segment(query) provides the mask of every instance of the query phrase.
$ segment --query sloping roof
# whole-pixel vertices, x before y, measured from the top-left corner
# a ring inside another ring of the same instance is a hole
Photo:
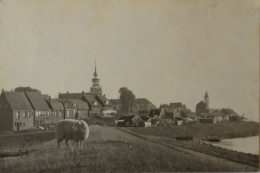
[[[94,105],[94,102],[96,102],[96,100],[94,96],[90,94],[86,94],[84,95],[87,101],[92,105]]]
[[[23,92],[8,92],[4,91],[3,93],[9,104],[13,110],[33,110],[33,109],[30,104],[28,100],[24,94]]]
[[[220,112],[222,111],[215,111],[209,114],[215,117],[220,117],[224,115]]]
[[[151,104],[153,108],[153,109],[157,109],[157,107],[151,102],[147,99],[145,98],[136,98],[134,103],[137,105],[141,104],[148,105],[146,104]],[[111,99],[109,100],[112,105],[120,105],[120,99]]]
[[[158,115],[159,116],[161,112],[161,109],[151,109],[149,113],[149,116],[152,117],[156,115]]]
[[[112,106],[109,102],[107,105],[107,101],[109,101],[106,97],[105,95],[98,95],[96,96],[98,100],[99,99],[102,103],[102,106]]]
[[[152,104],[148,99],[144,98],[136,98],[135,101],[136,104]]]
[[[50,108],[47,103],[45,97],[46,99],[46,95],[43,95],[37,92],[26,92],[25,94],[29,100],[29,101],[34,109],[37,110],[50,110]]]
[[[144,121],[148,121],[149,120],[150,122],[151,118],[152,117],[146,116],[141,116],[140,118]]]
[[[235,115],[239,115],[232,109],[228,108],[223,108],[222,110],[221,108],[221,112],[224,114],[226,114],[233,115],[231,114]]]
[[[88,104],[84,101],[79,99],[67,99],[70,101],[76,104],[77,108],[80,110],[88,110],[89,108]]]
[[[83,97],[83,93],[60,93],[58,97],[60,98],[58,99],[81,99]]]
[[[64,110],[63,104],[57,99],[50,99],[49,101],[50,105],[54,111],[60,110]]]
[[[163,108],[164,109],[171,108],[173,108],[169,106],[171,105],[163,104],[161,106],[160,104],[160,109]]]
[[[130,121],[136,116],[122,116],[117,120],[121,120]]]
[[[68,99],[60,99],[60,100],[63,104],[65,109],[77,109],[76,104],[71,101]]]

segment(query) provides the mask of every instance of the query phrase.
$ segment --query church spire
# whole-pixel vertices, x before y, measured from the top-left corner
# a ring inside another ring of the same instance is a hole
[[[204,96],[204,101],[208,109],[209,107],[209,98],[207,90]]]
[[[102,95],[102,88],[100,86],[100,82],[99,84],[100,80],[100,79],[97,78],[98,74],[97,74],[96,59],[95,60],[95,67],[94,76],[92,80],[92,87],[90,88],[90,92],[95,94]]]
[[[96,64],[96,57],[95,59],[95,68],[94,77],[97,78],[98,74],[97,75]]]

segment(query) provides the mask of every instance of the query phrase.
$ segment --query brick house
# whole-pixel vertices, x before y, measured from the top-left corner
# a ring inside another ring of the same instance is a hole
[[[76,117],[76,113],[77,109],[76,104],[72,102],[68,99],[59,99],[59,101],[61,101],[63,105],[64,109],[64,119],[75,119]]]
[[[79,99],[69,99],[69,101],[75,104],[77,109],[75,117],[75,119],[83,119],[88,117],[89,113],[89,107],[87,103],[87,102],[84,101]]]
[[[30,129],[34,127],[34,111],[32,107],[23,92],[7,92],[3,90],[2,91],[0,98],[0,130],[7,130],[16,131]]]
[[[61,102],[57,99],[53,99],[49,98],[48,103],[51,108],[52,112],[51,113],[51,124],[55,124],[59,122],[60,120],[65,119],[64,116],[64,108],[62,102]]]
[[[87,102],[90,108],[89,115],[91,116],[95,115],[99,115],[102,111],[102,107],[93,95],[94,94],[85,94],[85,99]]]
[[[88,115],[90,116],[97,115],[101,113],[102,111],[102,107],[95,97],[95,94],[82,92],[83,93],[72,93],[66,92],[68,93],[59,93],[59,94],[58,98],[62,100],[75,99],[81,100],[87,103],[88,105],[88,110],[89,108]]]
[[[34,111],[35,119],[35,125],[36,127],[39,126],[51,124],[51,113],[52,111],[47,102],[48,96],[46,95],[41,94],[37,92],[24,92],[26,96]]]

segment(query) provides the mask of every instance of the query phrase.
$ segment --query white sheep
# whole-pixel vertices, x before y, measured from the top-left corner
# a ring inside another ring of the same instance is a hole
[[[78,148],[81,149],[84,141],[88,138],[89,134],[89,128],[88,124],[84,121],[82,120],[67,119],[63,120],[60,120],[57,126],[56,132],[57,142],[58,147],[60,148],[60,142],[62,142],[65,138],[65,143],[66,143],[68,147],[72,149],[72,148],[69,143],[69,140],[72,140],[78,143]]]

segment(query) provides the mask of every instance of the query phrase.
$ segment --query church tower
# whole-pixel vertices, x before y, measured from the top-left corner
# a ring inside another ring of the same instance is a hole
[[[100,81],[101,80],[97,78],[98,74],[97,75],[96,64],[96,60],[95,63],[95,68],[94,75],[92,79],[92,87],[90,89],[90,93],[101,95],[102,95],[102,88],[101,88],[99,83]]]
[[[204,96],[204,101],[206,105],[206,109],[209,109],[209,97],[207,91]]]

